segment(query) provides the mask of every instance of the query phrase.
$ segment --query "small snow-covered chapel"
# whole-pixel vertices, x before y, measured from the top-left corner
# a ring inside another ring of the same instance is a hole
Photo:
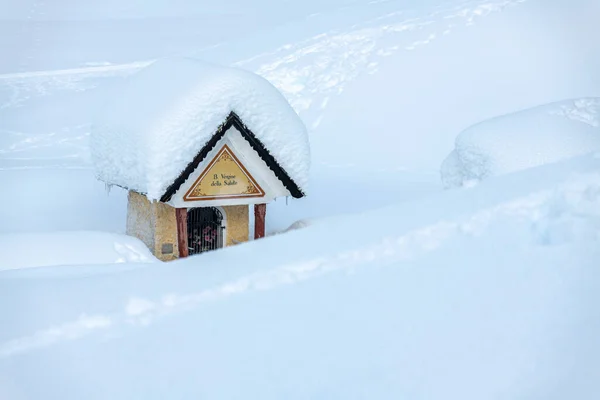
[[[191,59],[165,59],[157,61],[128,78],[115,92],[110,102],[94,123],[91,138],[92,156],[98,178],[110,186],[117,186],[128,190],[126,233],[144,242],[158,259],[166,261],[265,237],[266,204],[279,197],[303,198],[308,178],[310,155],[308,137],[304,124],[280,92],[265,79],[244,70],[218,66]],[[252,214],[255,228],[250,233]]]

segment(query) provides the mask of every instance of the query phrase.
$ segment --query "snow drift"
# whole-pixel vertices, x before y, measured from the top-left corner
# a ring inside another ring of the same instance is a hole
[[[102,232],[83,231],[79,232],[25,233],[0,235],[0,271],[25,268],[49,266],[84,265],[124,263],[149,263],[157,261],[144,244],[136,238],[124,235]]]
[[[212,399],[466,399],[591,399],[600,396],[599,359],[600,312],[597,306],[600,292],[600,157],[587,156],[490,180],[469,191],[449,191],[429,199],[322,222],[293,232],[160,266],[89,277],[21,279],[19,270],[7,278],[0,274],[0,378],[0,398],[125,399],[201,398]],[[386,220],[375,228],[358,236],[355,228]]]
[[[441,167],[441,177],[446,187],[461,186],[468,182],[478,181],[487,177],[504,174],[553,162],[600,149],[600,98],[584,98],[549,104],[496,118],[475,125],[460,133],[455,142],[455,148],[444,161]]]

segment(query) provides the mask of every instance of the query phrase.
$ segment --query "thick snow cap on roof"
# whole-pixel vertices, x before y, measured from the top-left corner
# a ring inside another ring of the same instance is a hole
[[[93,125],[91,139],[92,155],[98,178],[109,184],[121,186],[144,194],[151,199],[159,199],[217,131],[231,113],[235,113],[300,189],[304,191],[307,183],[310,163],[310,152],[308,138],[305,126],[280,92],[266,80],[252,73],[238,69],[218,66],[187,58],[159,60],[128,79],[124,86]]]

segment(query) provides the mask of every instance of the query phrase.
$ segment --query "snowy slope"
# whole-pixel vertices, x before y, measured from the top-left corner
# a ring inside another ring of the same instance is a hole
[[[154,2],[131,0],[110,0],[99,2],[75,2],[68,0],[54,0],[50,2],[42,0],[0,0],[0,48],[13,56],[0,58],[0,73],[49,69],[57,69],[98,64],[122,63],[175,54],[216,45],[222,42],[249,35],[260,30],[266,30],[291,20],[302,18],[314,13],[333,10],[355,3],[357,0],[330,0],[325,4],[315,1],[293,2],[285,1],[256,0],[251,3],[242,0],[212,1],[179,0],[175,2]]]
[[[458,399],[509,398],[584,399],[600,396],[598,317],[600,214],[600,158],[589,156],[489,180],[470,190],[452,191],[421,201],[322,222],[299,231],[169,264],[169,268],[148,268],[90,277],[55,278],[18,271],[0,273],[0,291],[3,295],[0,324],[10,328],[0,331],[0,377],[4,398],[126,399],[137,398],[291,398],[401,398]],[[386,219],[392,221],[357,235],[354,228]]]

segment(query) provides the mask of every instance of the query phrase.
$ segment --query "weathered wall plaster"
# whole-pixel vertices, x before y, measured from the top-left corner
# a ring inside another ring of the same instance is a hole
[[[235,206],[224,206],[223,208],[226,214],[226,218],[227,224],[226,228],[227,232],[227,241],[226,246],[230,246],[248,241],[249,233],[249,209],[248,205],[237,205]]]
[[[179,252],[177,240],[177,236],[176,213],[174,208],[166,204],[158,202],[150,202],[145,196],[130,190],[128,198],[128,210],[126,232],[129,235],[137,238],[144,242],[155,256],[162,261],[170,261],[178,258]]]

